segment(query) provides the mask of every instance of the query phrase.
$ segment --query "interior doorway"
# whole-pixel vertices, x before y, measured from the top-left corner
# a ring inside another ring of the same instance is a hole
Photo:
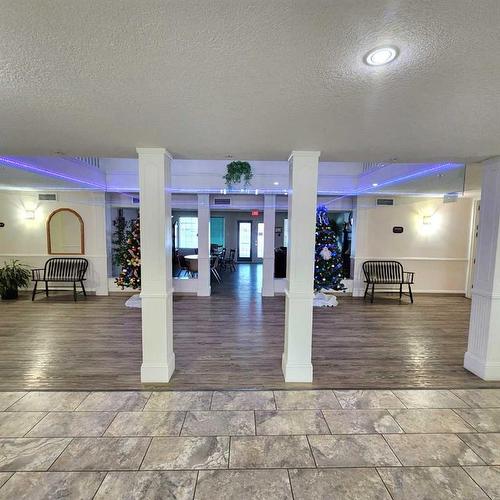
[[[237,257],[238,261],[243,262],[252,262],[252,221],[238,221],[238,248]]]

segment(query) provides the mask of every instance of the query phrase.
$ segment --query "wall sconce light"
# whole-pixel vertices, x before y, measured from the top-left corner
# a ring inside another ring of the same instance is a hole
[[[432,216],[423,216],[423,221],[422,221],[424,225],[431,225],[432,223]]]
[[[35,218],[35,210],[24,210],[24,219],[27,220],[34,220]]]

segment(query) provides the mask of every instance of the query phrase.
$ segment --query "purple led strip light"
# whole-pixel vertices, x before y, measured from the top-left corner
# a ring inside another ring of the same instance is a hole
[[[459,168],[463,167],[463,164],[451,163],[446,163],[418,172],[410,174],[386,181],[380,183],[376,186],[371,186],[354,192],[353,195],[357,195],[372,192],[376,192],[379,188],[412,179],[422,177],[426,175],[437,171],[449,169]],[[351,195],[344,195],[336,198],[326,203],[325,205],[328,205]],[[402,193],[406,195],[408,193]]]
[[[83,184],[104,190],[107,189],[105,185],[94,183],[69,176],[57,173],[38,167],[33,166],[19,161],[13,160],[9,158],[4,157],[0,157],[0,162],[19,168],[38,173],[42,173],[46,175],[77,183]]]

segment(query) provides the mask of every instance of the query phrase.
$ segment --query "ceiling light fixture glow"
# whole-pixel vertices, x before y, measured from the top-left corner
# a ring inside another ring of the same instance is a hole
[[[365,63],[371,66],[380,66],[385,65],[391,62],[398,56],[398,52],[397,48],[393,47],[379,47],[368,52],[364,58]]]
[[[373,188],[374,187],[377,187],[378,185],[378,183],[372,183]]]

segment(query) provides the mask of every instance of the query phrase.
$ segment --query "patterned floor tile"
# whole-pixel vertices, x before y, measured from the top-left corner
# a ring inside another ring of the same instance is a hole
[[[446,466],[469,465],[482,465],[481,459],[457,436],[453,434],[393,434],[391,435],[384,435],[387,441],[403,465],[408,466]]]
[[[134,437],[130,438],[75,438],[56,461],[50,470],[57,471],[81,471],[90,470],[95,471],[118,470],[136,470],[138,469],[150,443],[150,438],[141,438]]]
[[[181,433],[182,436],[218,436],[241,435],[255,435],[255,428],[254,413],[251,411],[193,411],[187,413],[185,421]]]
[[[464,468],[465,470],[480,487],[493,499],[500,499],[500,467],[486,466],[469,466]]]
[[[0,392],[0,411],[4,411],[5,410],[21,398],[27,393],[25,392]]]
[[[2,438],[0,441],[0,471],[46,471],[66,447],[71,440],[62,438]]]
[[[21,399],[10,407],[7,411],[74,411],[79,404],[88,396],[89,392],[47,392],[39,391],[37,392],[31,392],[27,394]]]
[[[191,469],[216,469],[228,467],[229,449],[229,437],[162,437],[153,439],[140,469],[146,470]]]
[[[179,436],[185,417],[185,412],[120,412],[116,417],[105,433],[106,436]]]
[[[315,467],[315,465],[306,436],[240,436],[231,438],[230,457],[230,468],[236,468],[240,469],[251,468],[257,469],[262,468],[266,468]]]
[[[392,500],[375,469],[363,468],[365,469],[340,468],[338,469],[306,470],[307,469],[295,470],[290,470],[290,478],[295,500],[316,500],[320,499],[337,500]]]
[[[13,474],[14,473],[4,472],[0,472],[0,488]]]
[[[150,392],[130,391],[116,391],[112,392],[92,392],[80,405],[77,409],[79,411],[141,411],[144,407],[150,395]]]
[[[453,393],[465,402],[471,407],[492,408],[500,408],[500,389],[467,389],[463,390],[452,390]]]
[[[271,391],[217,391],[213,393],[213,397],[211,405],[211,410],[272,410],[276,409],[273,392]]]
[[[472,434],[461,434],[460,437],[464,441],[489,465],[500,465],[500,433],[486,433],[484,434],[478,433]]]
[[[310,436],[308,437],[314,457],[318,467],[355,467],[396,466],[400,465],[398,460],[381,435],[336,435],[334,436]]]
[[[193,498],[197,475],[196,472],[186,471],[162,471],[156,472],[140,471],[138,472],[109,472],[104,480],[95,497],[95,500],[126,499],[128,500],[161,499],[190,500]]]
[[[292,410],[315,409],[329,410],[332,409],[340,409],[340,405],[337,400],[332,390],[305,390],[303,391],[274,391],[278,411],[279,410]]]
[[[292,500],[292,496],[287,470],[258,470],[222,471],[200,471],[196,489],[195,500],[232,500],[236,499],[247,500]]]
[[[394,390],[394,394],[404,403],[407,408],[461,408],[468,407],[468,405],[461,399],[448,390]]]
[[[435,500],[481,500],[489,498],[481,490],[460,467],[404,467],[402,468],[378,468],[379,472],[391,495],[394,500],[430,499]]]
[[[329,430],[325,420],[320,410],[285,410],[281,411],[255,411],[256,429],[258,435],[281,435],[330,434]]]
[[[394,395],[392,391],[384,390],[343,390],[334,392],[340,404],[343,409],[377,409],[404,408],[403,403]]]
[[[402,430],[387,410],[324,410],[323,413],[332,434],[365,434],[388,433],[399,433],[403,432]]]
[[[184,392],[176,391],[169,391],[167,392],[153,392],[144,410],[147,411],[177,411],[200,410],[209,410],[212,397],[212,392],[206,391],[188,391]]]
[[[457,414],[479,432],[500,432],[500,408],[483,409],[479,409],[459,409],[455,410]]]
[[[391,414],[404,431],[406,433],[450,433],[469,432],[474,429],[469,425],[451,409],[411,409],[407,410],[390,410]]]
[[[26,435],[29,437],[97,437],[102,435],[115,416],[115,412],[53,412],[48,414]]]
[[[38,422],[47,414],[44,412],[2,412],[0,415],[0,437],[22,437]]]
[[[33,500],[60,499],[86,499],[91,500],[99,487],[106,473],[98,472],[17,472],[0,491],[0,499]]]

